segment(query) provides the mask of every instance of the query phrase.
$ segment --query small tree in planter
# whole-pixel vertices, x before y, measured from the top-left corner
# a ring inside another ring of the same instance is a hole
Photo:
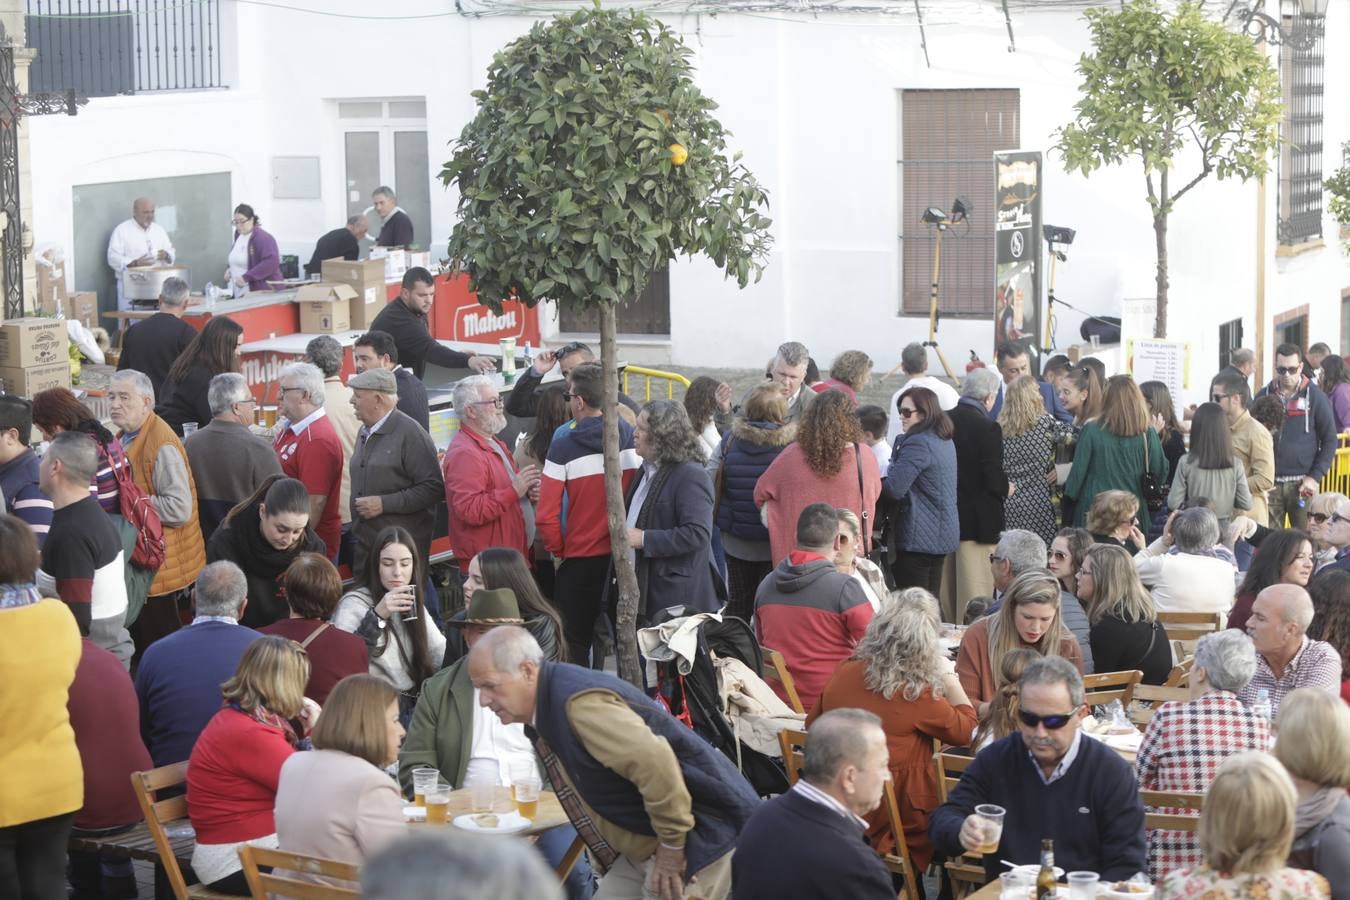
[[[736,156],[726,156],[726,132],[711,113],[717,106],[695,86],[688,48],[662,24],[639,12],[594,8],[542,22],[497,53],[488,69],[486,89],[473,92],[478,113],[464,128],[440,177],[458,189],[460,221],[453,230],[448,250],[484,304],[499,310],[501,298],[517,299],[531,307],[546,298],[577,309],[598,308],[604,376],[604,469],[612,556],[618,584],[618,667],[621,678],[641,683],[634,633],[639,598],[635,574],[626,556],[625,514],[618,459],[616,307],[637,298],[652,273],[677,255],[707,255],[743,288],[760,277],[770,243],[766,194]]]
[[[1074,121],[1060,129],[1058,147],[1067,170],[1087,175],[1104,164],[1119,164],[1132,157],[1142,160],[1155,233],[1157,310],[1154,337],[1166,337],[1168,283],[1167,220],[1176,202],[1211,174],[1223,179],[1236,176],[1244,181],[1267,173],[1269,153],[1276,146],[1282,106],[1278,75],[1263,52],[1250,38],[1206,17],[1194,2],[1185,2],[1169,18],[1154,0],[1133,0],[1118,9],[1094,8],[1086,12],[1094,50],[1082,56],[1077,68],[1082,80]],[[1198,169],[1177,189],[1171,177],[1178,154],[1197,157]]]
[[[1324,181],[1324,186],[1330,197],[1328,209],[1340,227],[1341,236],[1346,239],[1343,243],[1344,248],[1350,251],[1350,140],[1342,144],[1342,155],[1343,165]]]

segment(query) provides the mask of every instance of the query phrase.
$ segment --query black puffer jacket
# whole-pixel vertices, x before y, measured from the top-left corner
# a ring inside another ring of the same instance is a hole
[[[260,503],[254,503],[223,523],[213,534],[207,546],[207,561],[229,560],[243,569],[248,583],[248,604],[240,624],[253,628],[263,627],[288,616],[289,612],[281,579],[291,562],[302,552],[311,552],[326,555],[325,545],[312,528],[307,527],[301,539],[289,550],[277,550],[261,535],[259,511]]]

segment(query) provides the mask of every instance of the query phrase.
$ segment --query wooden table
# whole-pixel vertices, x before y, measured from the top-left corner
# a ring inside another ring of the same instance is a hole
[[[539,797],[537,813],[527,828],[511,834],[518,836],[532,836],[556,827],[570,823],[554,792],[542,790]],[[467,788],[450,792],[446,825],[430,827],[451,827],[455,818],[472,812],[471,793]],[[559,880],[565,880],[585,847],[580,835],[574,840],[555,870]],[[510,787],[496,787],[492,811],[499,814],[515,809]],[[427,827],[427,822],[415,822],[418,827]]]
[[[966,900],[998,900],[1000,895],[1001,885],[997,880],[988,884],[971,894],[967,895]]]

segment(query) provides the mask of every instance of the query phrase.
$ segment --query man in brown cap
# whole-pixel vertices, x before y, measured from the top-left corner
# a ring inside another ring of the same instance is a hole
[[[351,404],[362,425],[349,466],[351,493],[353,552],[353,571],[359,579],[364,576],[367,555],[378,533],[387,526],[402,526],[413,536],[422,560],[428,559],[437,507],[444,500],[444,487],[432,437],[413,420],[397,409],[397,383],[393,373],[384,369],[369,369],[350,378],[347,383],[352,390]]]
[[[449,783],[460,786],[480,777],[496,779],[499,785],[509,785],[513,768],[533,766],[547,786],[547,778],[521,724],[504,725],[497,716],[479,703],[479,694],[470,681],[466,655],[424,682],[399,758],[399,778],[405,789],[411,787],[413,769],[424,766],[435,767]],[[507,588],[474,590],[463,620],[452,619],[446,624],[463,627],[463,638],[470,649],[486,632],[503,625],[525,625],[514,592]],[[553,868],[557,866],[577,836],[570,824],[541,833],[535,846]],[[591,897],[593,874],[584,856],[580,857],[564,884],[570,898]]]

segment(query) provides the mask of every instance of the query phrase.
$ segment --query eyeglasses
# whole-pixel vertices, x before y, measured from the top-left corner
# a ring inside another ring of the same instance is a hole
[[[257,404],[257,401],[255,397],[250,396],[233,402],[236,404]]]
[[[1302,370],[1301,366],[1287,367],[1276,366],[1276,370],[1279,374],[1286,375],[1290,375],[1301,372]]]
[[[1333,513],[1329,518],[1329,521],[1334,524],[1337,523],[1350,521],[1350,519],[1337,513]]]
[[[992,552],[989,556],[989,561],[991,564],[998,561],[1003,561],[1004,558]]]
[[[901,407],[898,411],[901,418],[906,419],[910,418],[918,414],[918,409]]]
[[[231,220],[233,225],[238,226],[245,224],[251,220],[244,218],[234,218]]]
[[[493,406],[501,409],[504,405],[503,400],[499,397],[489,400],[474,401],[472,405]]]
[[[576,395],[570,392],[563,392],[562,396],[565,402],[570,402]]]
[[[578,341],[573,341],[560,348],[556,353],[556,357],[560,359],[571,354],[579,352],[592,352],[590,347],[585,343]]]
[[[1039,724],[1043,724],[1047,730],[1060,730],[1072,720],[1074,713],[1041,716],[1024,710],[1019,710],[1019,717],[1023,724],[1030,728],[1034,728]]]
[[[280,395],[283,396],[287,393],[291,391],[304,391],[306,388],[295,386],[297,387],[280,387]]]
[[[1212,402],[1218,403],[1233,395],[1223,394],[1216,394],[1218,393],[1212,395]]]
[[[1050,556],[1055,559],[1064,560],[1069,558],[1069,554],[1064,551],[1054,550],[1050,552]]]
[[[1327,514],[1317,513],[1309,513],[1308,517],[1314,524],[1321,524],[1327,521],[1329,517]]]

